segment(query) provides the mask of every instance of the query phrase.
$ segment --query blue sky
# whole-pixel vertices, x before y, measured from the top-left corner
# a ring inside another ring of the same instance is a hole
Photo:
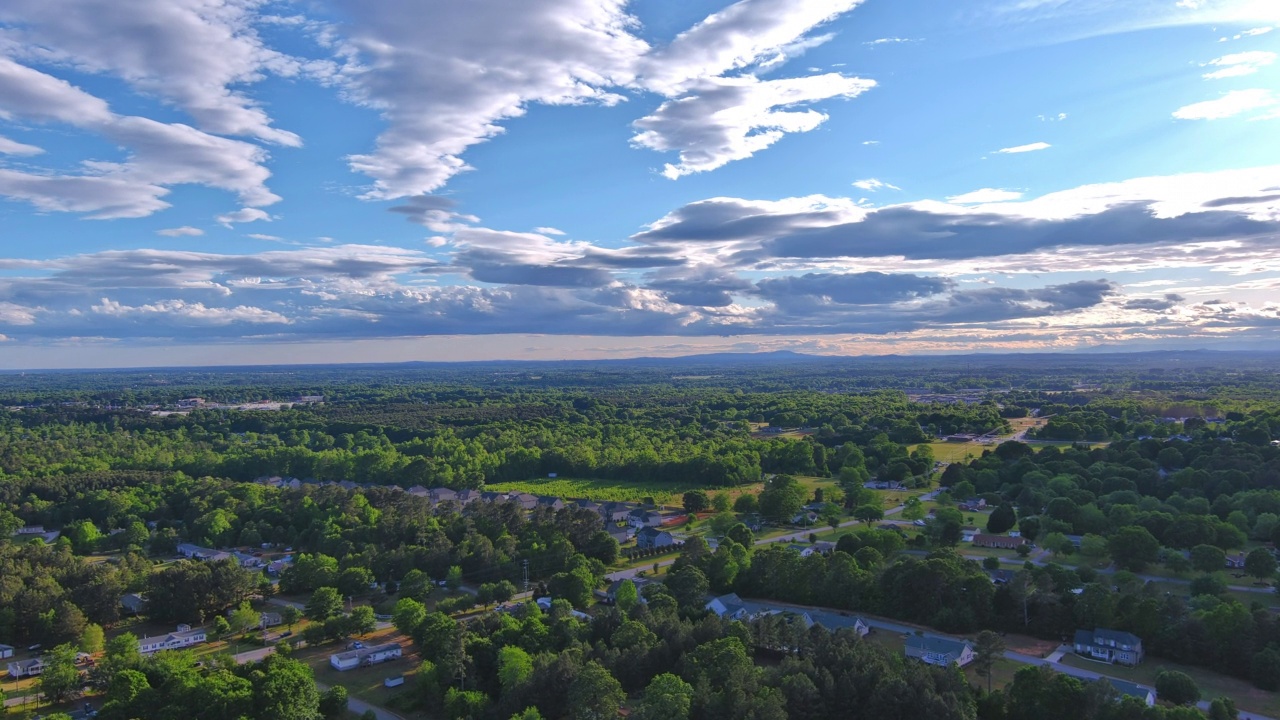
[[[784,349],[833,354],[1280,346],[1280,5],[1267,0],[864,0],[476,0],[464,4],[434,0],[127,0],[8,0],[0,15],[0,367],[54,367],[216,363],[582,358]]]

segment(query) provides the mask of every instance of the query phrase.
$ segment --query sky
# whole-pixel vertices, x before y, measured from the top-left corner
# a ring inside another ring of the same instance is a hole
[[[4,0],[0,5],[0,368],[30,368],[514,359],[579,359],[784,350],[831,355],[1187,349],[1280,349],[1280,3],[1268,0],[514,0]]]

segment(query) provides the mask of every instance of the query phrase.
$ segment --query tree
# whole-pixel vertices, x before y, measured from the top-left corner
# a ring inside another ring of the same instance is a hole
[[[1275,558],[1268,549],[1261,547],[1253,549],[1246,557],[1245,564],[1246,573],[1259,580],[1266,580],[1275,577],[1277,566]]]
[[[1222,549],[1208,544],[1200,544],[1192,548],[1190,552],[1190,559],[1194,569],[1203,573],[1211,573],[1219,571],[1224,568],[1226,556]]]
[[[421,625],[427,614],[427,610],[424,604],[410,597],[405,597],[398,600],[393,610],[393,623],[397,630],[406,635],[412,636],[417,629]]]
[[[1092,534],[1085,534],[1081,541],[1080,553],[1086,557],[1095,558],[1100,558],[1106,555],[1107,551],[1107,542],[1106,538],[1100,535]]]
[[[857,507],[853,512],[853,516],[858,520],[865,523],[869,523],[881,520],[885,516],[881,506],[870,504],[865,504]]]
[[[688,720],[694,691],[693,687],[677,676],[670,673],[663,673],[653,678],[645,690],[631,717],[635,720]]]
[[[347,628],[351,634],[363,636],[373,632],[377,629],[377,623],[374,611],[372,607],[367,605],[362,605],[354,608],[347,619],[348,623]]]
[[[341,595],[345,597],[352,597],[367,593],[373,581],[372,573],[366,568],[357,566],[345,569],[340,573],[335,586]]]
[[[793,477],[789,475],[777,475],[767,481],[759,497],[760,511],[769,520],[780,523],[789,522],[800,510],[804,504],[807,493],[804,487]]]
[[[711,496],[711,502],[712,508],[716,513],[721,513],[730,511],[732,507],[732,502],[727,492],[720,492]]]
[[[79,646],[81,651],[92,654],[96,654],[104,650],[105,638],[102,627],[96,624],[88,624],[85,628],[80,637]]]
[[[1164,559],[1164,565],[1169,571],[1179,575],[1183,575],[1190,572],[1193,568],[1191,560],[1178,551],[1170,551]]]
[[[320,587],[315,590],[306,605],[306,614],[308,618],[314,621],[322,622],[336,615],[341,611],[344,601],[335,587]]]
[[[1016,515],[1011,505],[1007,504],[1003,504],[998,506],[991,512],[986,525],[987,532],[993,534],[1002,534],[1010,530],[1016,524],[1017,520]]]
[[[313,720],[318,715],[320,695],[310,668],[302,662],[274,654],[266,657],[256,668],[263,674],[254,681],[253,693],[254,717],[275,718],[282,720]]]
[[[339,720],[346,717],[348,705],[348,693],[345,687],[340,685],[336,685],[331,687],[322,694],[319,701],[319,711],[324,720]]]
[[[1108,550],[1115,563],[1122,569],[1138,572],[1157,560],[1160,548],[1159,542],[1146,528],[1138,526],[1126,526],[1114,533],[1108,541]]]
[[[51,702],[58,703],[70,699],[82,685],[80,674],[75,664],[76,650],[72,644],[64,644],[56,647],[44,656],[44,666],[40,675],[40,690]]]
[[[530,706],[523,711],[512,716],[510,720],[544,720],[544,718],[536,707]]]
[[[692,565],[686,565],[676,570],[668,575],[665,585],[681,608],[701,608],[705,603],[705,597],[709,588],[709,581],[701,570]]]
[[[901,514],[904,519],[912,521],[923,519],[926,514],[924,505],[917,496],[911,496],[904,502]]]
[[[711,502],[708,494],[703,490],[691,490],[683,494],[683,506],[685,511],[689,513],[699,513],[704,511],[710,506]]]
[[[1189,590],[1193,597],[1202,595],[1215,596],[1220,596],[1226,592],[1227,588],[1226,582],[1222,578],[1216,574],[1205,574],[1193,579],[1190,584]]]
[[[1155,688],[1159,698],[1176,705],[1188,705],[1196,703],[1202,697],[1199,688],[1190,676],[1180,671],[1162,670],[1156,675]]]
[[[1232,699],[1225,697],[1217,697],[1210,704],[1208,716],[1209,720],[1237,720],[1239,716],[1235,703]]]
[[[633,581],[629,579],[624,579],[619,585],[615,593],[617,607],[623,614],[629,614],[638,603],[639,597],[637,589]]]
[[[533,672],[533,662],[531,656],[523,649],[514,645],[507,645],[500,649],[498,655],[498,679],[504,696],[513,692],[525,684]]]
[[[457,591],[461,586],[463,577],[462,568],[459,566],[449,566],[445,580],[447,588],[451,591]]]
[[[280,609],[281,618],[289,630],[302,618],[302,611],[291,605],[286,605]]]
[[[743,523],[738,523],[729,529],[724,536],[731,540],[749,550],[754,546],[755,540],[753,532]]]
[[[585,664],[569,686],[568,699],[568,707],[570,720],[611,720],[617,717],[619,708],[626,697],[619,682],[603,667],[594,660]]]
[[[232,627],[227,619],[223,616],[219,615],[214,618],[212,625],[212,632],[217,637],[223,637],[232,633]]]
[[[983,557],[982,565],[985,570],[991,571],[998,570],[1000,566],[999,558],[993,556]]]
[[[734,500],[733,509],[736,512],[742,514],[748,514],[760,512],[759,500],[757,495],[749,493],[743,493]],[[1277,527],[1277,534],[1280,534],[1280,527]]]
[[[245,601],[237,608],[230,613],[229,620],[229,624],[233,632],[242,633],[257,627],[261,624],[261,614],[253,609],[249,602]]]
[[[973,662],[975,670],[980,677],[987,677],[988,693],[991,692],[992,670],[996,661],[1002,657],[1006,647],[1004,641],[998,633],[988,630],[983,630],[977,637],[975,645],[975,654]]]

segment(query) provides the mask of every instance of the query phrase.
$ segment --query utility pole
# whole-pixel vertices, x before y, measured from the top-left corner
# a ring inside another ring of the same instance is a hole
[[[523,569],[524,591],[525,593],[529,592],[529,562],[527,558],[522,561]]]

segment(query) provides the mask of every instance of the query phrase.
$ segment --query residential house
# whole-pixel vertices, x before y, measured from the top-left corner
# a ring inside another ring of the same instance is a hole
[[[1027,543],[1026,539],[1021,537],[1014,537],[1003,535],[994,535],[978,533],[974,535],[972,543],[976,547],[981,547],[1005,549],[1015,549]]]
[[[1077,654],[1095,660],[1132,666],[1141,662],[1143,658],[1143,651],[1141,639],[1131,633],[1101,628],[1093,630],[1076,630],[1074,641],[1074,649]]]
[[[978,528],[972,527],[962,527],[961,532],[961,540],[964,542],[973,542],[974,538],[979,534]]]
[[[598,599],[605,604],[612,604],[616,603],[618,590],[625,580],[613,580],[605,590],[596,590],[595,593]],[[651,582],[653,582],[644,578],[630,578],[631,581],[638,591]],[[641,602],[644,602],[643,597],[641,597]]]
[[[974,498],[960,502],[957,506],[959,510],[966,512],[976,512],[985,509],[987,506],[986,500],[982,498]]]
[[[498,502],[507,500],[510,496],[506,493],[491,491],[484,491],[480,493],[480,500],[484,502]]]
[[[48,545],[60,538],[61,532],[57,530],[47,530],[41,525],[27,526],[18,529],[15,534],[15,540],[22,542],[29,542],[37,538],[39,538]]]
[[[997,569],[989,571],[988,575],[993,583],[998,585],[1011,583],[1017,573],[1009,569]]]
[[[810,611],[808,615],[814,623],[834,632],[841,629],[851,629],[860,636],[865,637],[870,631],[870,627],[863,618],[840,613],[835,613],[823,611]]]
[[[732,620],[744,620],[749,618],[751,614],[746,604],[734,592],[714,598],[705,605],[705,609],[709,610],[722,618]]]
[[[816,523],[820,519],[817,513],[810,511],[803,511],[803,510],[791,519],[791,523],[794,525],[811,525]]]
[[[636,537],[637,548],[646,549],[658,548],[671,546],[675,544],[675,540],[671,533],[659,530],[653,527],[643,527],[637,532]]]
[[[1245,566],[1245,554],[1242,552],[1234,556],[1228,555],[1225,560],[1225,567],[1232,569],[1243,569]]]
[[[565,504],[563,500],[557,497],[549,496],[538,496],[536,501],[537,503],[537,507],[547,508],[554,511],[558,511],[564,508]]]
[[[330,663],[333,668],[340,671],[345,671],[361,667],[366,667],[397,659],[402,656],[402,646],[397,642],[371,647],[363,647],[336,654],[330,656]]]
[[[533,510],[538,504],[538,497],[528,493],[520,493],[520,494],[512,496],[512,499],[519,503],[524,510]]]
[[[127,613],[135,616],[145,611],[147,603],[145,595],[137,593],[126,593],[121,598],[121,605]]]
[[[13,646],[3,645],[5,644],[0,644],[0,659],[10,658],[14,656],[15,649]]]
[[[7,664],[7,668],[10,679],[16,679],[26,677],[31,677],[39,675],[43,670],[44,663],[42,658],[37,657],[32,659],[17,661],[12,661]]]
[[[139,640],[139,650],[141,654],[145,655],[164,650],[179,649],[206,642],[207,638],[204,628],[192,628],[188,625],[183,624],[177,626],[176,631],[163,636],[151,637],[145,637]]]
[[[178,553],[189,559],[205,561],[218,561],[228,559],[232,557],[231,553],[201,547],[190,543],[182,543],[177,546]]]
[[[278,575],[292,564],[292,557],[274,561],[268,564],[266,568],[266,572],[271,575]]]
[[[907,657],[919,659],[928,664],[943,666],[953,664],[963,667],[974,660],[974,650],[972,644],[965,640],[960,640],[931,636],[921,636],[912,634],[906,641],[905,652]]]
[[[260,614],[259,628],[263,629],[279,626],[284,623],[281,613],[268,611]]]
[[[598,514],[601,512],[601,504],[588,499],[580,498],[576,499],[571,499],[568,503],[582,509],[588,510]]]
[[[787,544],[786,548],[798,552],[801,557],[807,557],[818,552],[814,546],[795,543]]]
[[[627,522],[638,529],[648,527],[655,527],[661,525],[664,519],[660,513],[654,510],[643,508],[636,508],[629,513]]]
[[[629,541],[635,536],[635,529],[629,525],[610,524],[605,528],[609,535],[621,544]]]
[[[1156,698],[1156,694],[1154,690],[1131,682],[1113,678],[1106,678],[1109,683],[1120,695],[1134,697],[1138,699],[1148,706],[1154,706]]]
[[[465,506],[480,499],[481,495],[480,491],[472,489],[464,489],[456,492],[455,500],[460,506]]]
[[[599,511],[606,525],[614,523],[627,523],[631,512],[637,508],[634,504],[617,502],[608,502],[601,505]]]
[[[836,543],[831,541],[818,541],[811,545],[812,549],[823,555],[829,555],[835,551],[836,547]]]
[[[445,502],[457,500],[457,492],[448,488],[439,487],[430,489],[428,497],[433,504],[439,504]]]
[[[265,567],[266,563],[262,558],[253,556],[253,555],[237,551],[233,551],[231,555],[243,568],[250,569],[259,569]]]
[[[409,488],[407,492],[413,496],[426,498],[430,496],[430,490],[422,485],[416,485]]]

